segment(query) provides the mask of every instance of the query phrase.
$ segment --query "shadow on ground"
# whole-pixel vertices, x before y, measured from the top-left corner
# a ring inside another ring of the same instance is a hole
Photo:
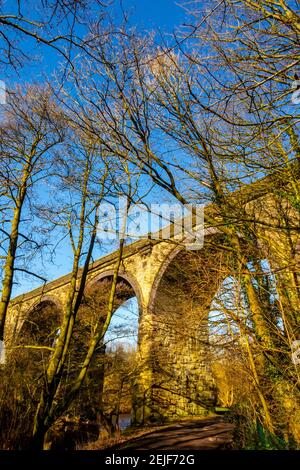
[[[204,450],[213,450],[230,449],[232,438],[233,425],[225,422],[221,416],[214,417],[177,423],[132,440],[118,446],[114,446],[114,450]]]

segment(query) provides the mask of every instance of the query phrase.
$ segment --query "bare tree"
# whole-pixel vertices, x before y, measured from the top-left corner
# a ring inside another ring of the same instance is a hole
[[[1,244],[3,268],[3,280],[0,307],[0,341],[3,342],[5,321],[8,307],[12,292],[15,273],[21,271],[39,277],[26,266],[26,258],[23,253],[41,248],[42,241],[33,237],[29,229],[28,220],[32,219],[32,193],[37,185],[45,178],[55,156],[55,148],[63,139],[63,128],[60,112],[52,98],[49,90],[34,86],[29,88],[24,92],[18,90],[10,95],[6,108],[6,118],[5,125],[1,127],[1,169],[0,173],[1,183],[1,229],[2,237]]]
[[[37,49],[40,45],[54,51],[58,58],[62,58],[66,64],[72,66],[73,54],[73,48],[86,48],[85,36],[88,32],[91,18],[95,19],[95,14],[100,20],[103,16],[106,4],[99,0],[95,0],[89,3],[84,0],[52,0],[33,2],[25,2],[21,0],[8,3],[2,0],[0,4],[0,39],[1,61],[3,65],[9,66],[16,70],[20,68],[25,60],[32,60],[32,54],[27,50],[33,48]]]

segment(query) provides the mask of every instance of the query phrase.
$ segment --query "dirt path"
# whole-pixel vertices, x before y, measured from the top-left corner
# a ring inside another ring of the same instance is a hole
[[[207,450],[214,450],[221,449],[230,444],[233,429],[233,425],[229,423],[225,423],[222,417],[217,416],[198,420],[187,421],[169,426],[141,437],[128,441],[122,445],[118,446],[118,450]]]

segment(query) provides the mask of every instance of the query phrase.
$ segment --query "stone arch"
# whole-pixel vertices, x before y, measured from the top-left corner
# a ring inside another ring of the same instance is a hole
[[[111,282],[114,272],[113,268],[112,270],[106,270],[88,280],[85,290],[81,305],[79,309],[70,345],[71,357],[73,364],[68,375],[71,379],[76,373],[79,364],[82,364],[84,358],[87,352],[91,336],[91,332],[97,321],[100,321],[99,329],[106,319],[107,303],[111,288]],[[77,416],[96,422],[100,418],[99,409],[103,404],[103,392],[105,385],[105,373],[107,362],[106,356],[107,350],[106,338],[104,338],[97,347],[84,383],[76,399],[73,404],[73,410],[76,410]],[[114,312],[128,299],[134,297],[140,298],[140,292],[129,273],[119,273],[115,299]]]
[[[144,302],[142,289],[141,289],[139,284],[132,274],[124,271],[120,271],[117,278],[121,281],[126,281],[127,285],[131,286],[132,292],[137,299],[140,313],[142,312],[143,301]],[[92,288],[96,286],[96,284],[106,279],[111,279],[114,274],[114,270],[112,269],[103,272],[95,276],[95,277],[88,281],[86,289]]]
[[[150,294],[148,307],[151,312],[153,310],[158,289],[160,282],[164,275],[170,264],[179,253],[185,249],[184,247],[180,246],[176,246],[173,249],[164,260],[161,264],[161,265],[158,271],[151,288],[151,292]]]
[[[19,329],[17,342],[21,342],[33,340],[33,344],[38,344],[51,347],[57,335],[57,331],[61,323],[62,309],[61,303],[55,296],[45,295],[37,301],[23,314],[22,323]]]
[[[40,299],[33,303],[33,304],[27,311],[26,316],[28,316],[41,305],[51,304],[52,305],[60,312],[60,317],[62,316],[63,308],[62,302],[61,301],[58,297],[50,295],[45,295],[40,298]]]
[[[176,259],[182,255],[188,260],[188,258],[197,257],[201,259],[202,255],[208,253],[210,244],[212,247],[211,253],[209,253],[209,257],[211,257],[213,252],[218,252],[214,247],[214,241],[222,240],[222,233],[218,231],[214,231],[209,233],[205,240],[204,246],[199,250],[186,250],[185,245],[179,244],[177,245],[170,251],[162,262],[153,282],[151,289],[151,293],[149,297],[149,309],[153,310],[158,292],[160,284],[164,277],[168,272],[174,262],[176,263]]]
[[[111,288],[111,282],[114,274],[114,270],[106,270],[96,276],[87,283],[82,303],[82,307],[87,306],[94,303],[93,309],[100,313],[100,309],[103,309],[104,317],[107,308],[107,304]],[[129,273],[121,272],[118,277],[114,302],[114,308],[113,315],[124,303],[130,299],[135,298],[137,299],[139,320],[143,311],[142,308],[142,292],[133,276]],[[79,315],[80,317],[80,310]]]
[[[11,367],[16,369],[20,375],[20,381],[26,383],[35,384],[36,398],[40,392],[40,388],[46,368],[56,340],[61,322],[61,305],[57,298],[50,296],[44,296],[28,307],[23,306],[22,316],[19,323],[18,328],[8,346],[9,353],[7,357]]]
[[[219,287],[230,272],[228,265],[228,254],[223,250],[215,246],[220,239],[220,234],[214,235],[213,234],[205,244],[201,250],[193,251],[186,250],[184,246],[177,246],[172,250],[162,264],[153,283],[152,288],[149,305],[150,310],[155,313],[158,300],[162,292],[163,284],[168,283],[168,279],[173,282],[170,291],[182,286],[181,290],[186,289],[184,293],[196,296],[198,303],[201,303],[201,308],[205,310],[209,309],[212,300]]]

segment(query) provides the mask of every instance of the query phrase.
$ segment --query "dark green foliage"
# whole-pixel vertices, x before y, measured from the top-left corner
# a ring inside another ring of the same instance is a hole
[[[293,450],[297,449],[297,444],[290,437],[288,441],[279,433],[276,435],[269,433],[262,425],[258,418],[250,415],[247,405],[236,405],[225,417],[225,421],[235,424],[235,428],[233,434],[233,449],[254,450]]]

